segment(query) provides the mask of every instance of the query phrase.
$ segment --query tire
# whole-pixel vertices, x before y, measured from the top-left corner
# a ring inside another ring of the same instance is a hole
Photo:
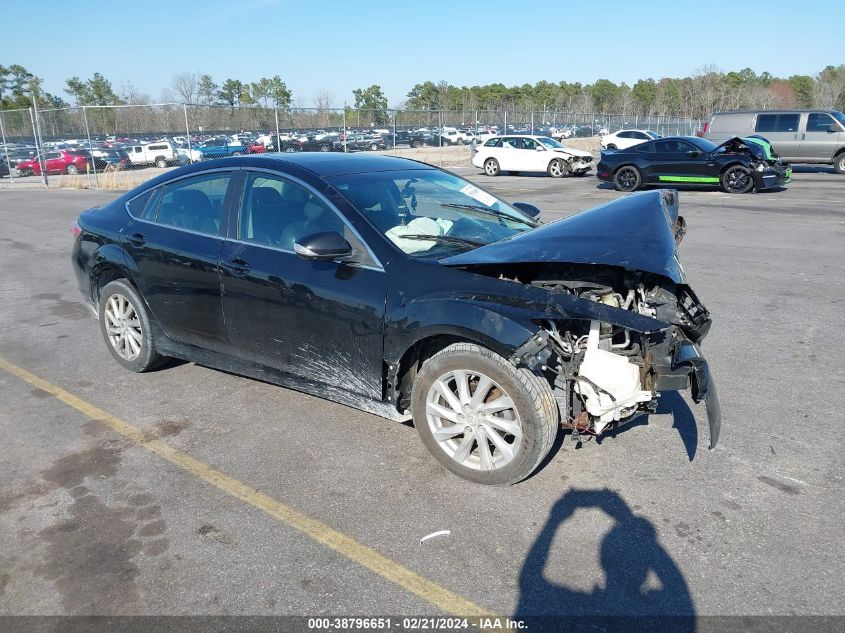
[[[322,152],[326,152],[330,151],[330,150],[329,146],[325,145],[321,145],[318,150]]]
[[[374,143],[373,142],[370,146],[370,150],[373,151],[377,151],[379,148],[378,144]]]
[[[834,171],[839,174],[845,174],[845,151],[843,151],[834,158]]]
[[[124,279],[109,282],[100,292],[99,311],[100,330],[107,347],[117,362],[126,369],[139,373],[147,371],[162,364],[168,359],[158,353],[153,339],[150,318],[145,304],[132,286]]]
[[[156,157],[154,165],[158,168],[163,168],[167,167],[167,162],[165,158],[163,157]]]
[[[79,168],[75,165],[71,164],[66,167],[66,173],[69,175],[76,175],[80,173]]]
[[[614,175],[613,180],[614,187],[619,191],[628,192],[636,191],[640,186],[642,182],[639,170],[635,167],[630,165],[626,165],[618,169]]]
[[[607,145],[606,149],[616,150],[617,148],[618,147],[614,144],[610,144],[608,145]]]
[[[235,152],[233,152],[233,156],[241,156],[242,154],[241,152],[237,151]]]
[[[457,145],[461,146],[464,145],[465,142],[464,139],[460,138],[457,141]]]
[[[410,144],[411,148],[418,148],[422,146],[422,143],[419,141],[414,141]]]
[[[500,173],[500,168],[499,164],[497,160],[493,158],[488,158],[484,163],[484,170],[486,175],[491,176],[498,176]]]
[[[720,182],[722,190],[728,193],[746,193],[754,187],[754,182],[750,169],[740,165],[735,165],[727,168],[721,175]]]
[[[550,162],[547,168],[547,174],[553,178],[561,178],[570,174],[570,168],[568,162],[558,158],[551,161]]]
[[[287,146],[289,147],[285,147],[283,151],[286,153],[292,153],[296,151],[292,146]]]
[[[509,485],[525,479],[533,472],[552,447],[558,428],[558,409],[548,382],[523,368],[519,369],[504,358],[486,348],[470,343],[457,343],[449,346],[426,361],[417,376],[413,386],[411,401],[414,424],[423,443],[435,459],[448,470],[462,478],[484,485]],[[495,402],[499,403],[486,414],[480,411]],[[476,404],[471,398],[480,394],[481,399]],[[462,392],[458,386],[459,381],[467,387]],[[448,429],[467,429],[456,433]]]

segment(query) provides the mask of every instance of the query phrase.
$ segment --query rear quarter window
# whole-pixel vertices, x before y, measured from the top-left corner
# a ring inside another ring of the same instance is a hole
[[[500,147],[502,143],[502,139],[500,138],[492,138],[494,139],[490,139],[483,145],[486,147]]]

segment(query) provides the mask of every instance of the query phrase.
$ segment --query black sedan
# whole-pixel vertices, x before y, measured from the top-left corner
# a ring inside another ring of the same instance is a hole
[[[232,157],[185,166],[158,177],[102,207],[83,211],[75,225],[72,262],[81,293],[98,317],[104,342],[115,360],[128,370],[143,373],[174,357],[280,384],[396,420],[412,418],[423,443],[439,462],[458,475],[482,484],[509,484],[529,476],[551,448],[561,423],[579,439],[598,434],[657,408],[657,391],[691,389],[694,401],[706,400],[712,447],[720,434],[720,412],[714,384],[698,346],[710,327],[709,314],[686,283],[675,249],[684,231],[675,191],[644,192],[545,226],[538,221],[539,210],[525,203],[509,204],[457,176],[422,163],[394,157],[320,153]],[[649,248],[631,242],[631,236],[647,236]]]
[[[727,193],[743,193],[784,186],[791,180],[791,168],[774,154],[768,141],[760,137],[732,138],[719,145],[705,139],[694,137],[669,137],[642,143],[623,150],[604,150],[597,166],[597,178],[614,184],[616,190],[630,192],[647,185],[698,186],[717,186]]]

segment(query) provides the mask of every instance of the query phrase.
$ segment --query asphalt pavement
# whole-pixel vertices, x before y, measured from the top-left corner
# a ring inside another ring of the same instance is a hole
[[[691,615],[845,615],[844,450],[845,178],[825,168],[798,168],[787,190],[735,196],[711,191],[681,191],[680,208],[689,228],[680,253],[689,281],[715,320],[703,347],[718,382],[724,420],[720,445],[711,453],[703,408],[676,394],[665,394],[657,414],[582,449],[561,439],[536,475],[513,487],[487,489],[446,473],[427,453],[413,428],[289,390],[183,362],[141,376],[122,370],[109,356],[92,315],[82,304],[70,266],[71,223],[82,209],[114,199],[116,192],[0,189],[0,615],[431,615],[478,610],[504,616],[653,613]],[[509,200],[539,205],[547,221],[620,197],[591,176],[561,180],[526,176],[485,177],[475,168],[456,168],[456,172]],[[421,537],[441,529],[451,532],[420,544]]]

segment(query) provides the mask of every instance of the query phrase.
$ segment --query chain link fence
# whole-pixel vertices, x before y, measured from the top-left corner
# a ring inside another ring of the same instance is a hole
[[[238,154],[307,151],[375,151],[412,156],[441,166],[469,161],[469,151],[451,148],[479,141],[492,134],[518,133],[547,135],[563,140],[595,137],[622,129],[651,129],[662,135],[693,135],[701,126],[700,120],[681,117],[563,111],[467,110],[364,110],[349,108],[300,108],[284,109],[269,107],[205,106],[173,103],[152,105],[95,106],[40,110],[29,109],[0,111],[0,173],[2,186],[31,183],[49,186],[51,176],[69,174],[86,181],[79,185],[98,188],[110,185],[101,181],[103,173],[144,169],[145,178],[156,174],[148,170]]]

